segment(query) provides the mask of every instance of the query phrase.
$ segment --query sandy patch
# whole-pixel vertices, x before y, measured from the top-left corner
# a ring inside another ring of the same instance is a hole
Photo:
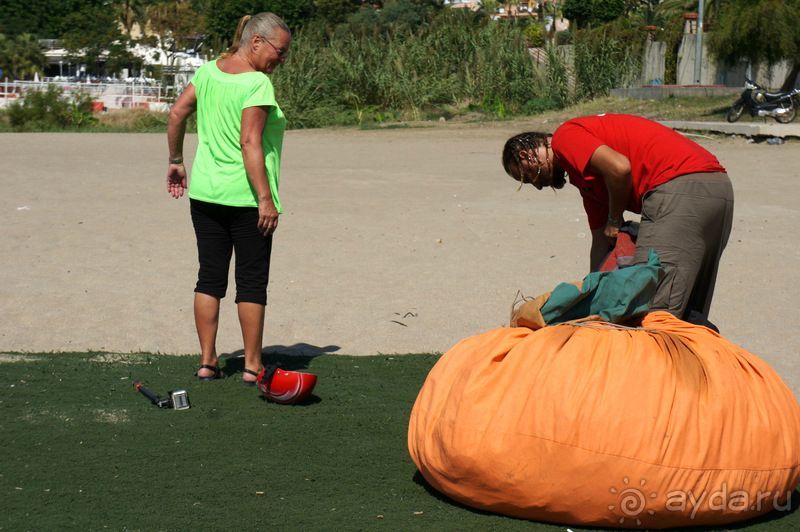
[[[128,365],[141,365],[150,363],[147,358],[148,355],[119,353],[100,353],[92,356],[87,359],[89,362],[105,364]]]
[[[129,421],[129,415],[125,409],[116,409],[112,410],[104,409],[99,409],[94,411],[95,419],[100,422],[112,424],[124,423]]]

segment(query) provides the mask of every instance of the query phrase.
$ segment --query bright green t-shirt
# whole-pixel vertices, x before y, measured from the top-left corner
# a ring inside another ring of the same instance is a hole
[[[229,74],[221,71],[214,60],[205,64],[197,70],[191,82],[195,87],[197,102],[198,146],[192,169],[188,194],[190,198],[211,203],[233,206],[257,206],[257,195],[247,176],[240,145],[240,136],[242,112],[246,107],[265,106],[269,109],[262,140],[266,171],[272,196],[278,213],[283,212],[278,193],[280,173],[280,159],[286,120],[275,99],[273,86],[269,78],[262,72],[249,72],[237,74]]]

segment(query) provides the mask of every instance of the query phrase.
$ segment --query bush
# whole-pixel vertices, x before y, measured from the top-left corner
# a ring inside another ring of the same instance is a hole
[[[108,131],[142,132],[165,131],[168,119],[168,113],[151,111],[146,109],[120,109],[110,111],[101,115],[98,121],[98,129]],[[196,115],[192,114],[187,124],[187,131],[191,131],[195,129],[193,125]]]
[[[521,112],[528,115],[540,114],[549,111],[561,108],[562,106],[555,100],[549,97],[542,97],[536,98],[530,100],[523,105]]]
[[[540,24],[534,23],[527,26],[524,31],[525,36],[528,47],[543,47],[545,43],[545,28]]]
[[[65,97],[62,89],[54,85],[48,85],[46,91],[37,91],[31,90],[26,93],[22,102],[16,102],[9,106],[7,113],[8,120],[12,128],[17,131],[46,131],[71,128],[80,128],[93,124],[97,120],[93,117],[91,108],[92,100],[88,94],[80,92],[74,93],[72,99]]]

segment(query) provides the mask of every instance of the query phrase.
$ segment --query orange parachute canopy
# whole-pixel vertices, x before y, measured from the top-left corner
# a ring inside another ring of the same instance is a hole
[[[715,525],[735,522],[785,506],[800,477],[800,409],[794,396],[768,364],[705,327],[688,324],[663,311],[646,314],[639,328],[627,328],[599,322],[566,323],[533,330],[522,327],[501,328],[460,341],[437,362],[421,389],[411,415],[408,436],[409,451],[420,472],[435,489],[466,505],[512,516],[559,523],[644,528]]]

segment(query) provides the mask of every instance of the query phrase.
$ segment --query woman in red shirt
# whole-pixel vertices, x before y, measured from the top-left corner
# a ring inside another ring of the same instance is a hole
[[[720,257],[727,243],[732,225],[733,195],[731,183],[724,168],[712,154],[691,140],[660,124],[637,116],[609,114],[572,119],[562,124],[552,135],[541,133],[523,133],[508,140],[503,151],[503,166],[509,175],[522,183],[530,183],[538,189],[545,187],[562,188],[567,180],[579,189],[592,233],[590,260],[591,270],[596,272],[623,224],[623,210],[642,214],[634,263],[646,263],[649,249],[656,249],[665,268],[665,274],[651,303],[651,310],[668,310],[678,317],[705,323],[710,308]]]

